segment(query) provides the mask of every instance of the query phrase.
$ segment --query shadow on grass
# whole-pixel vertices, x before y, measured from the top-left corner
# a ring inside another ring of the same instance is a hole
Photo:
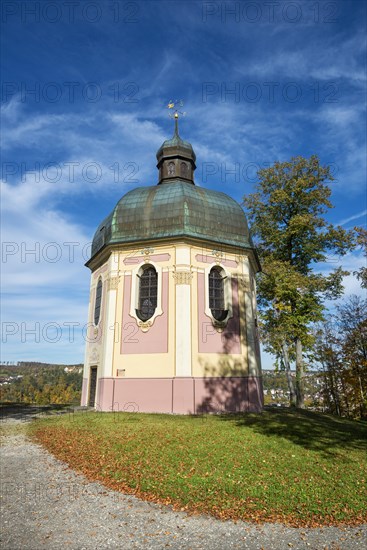
[[[349,420],[304,410],[284,409],[276,409],[266,408],[262,414],[248,414],[222,415],[221,420],[226,421],[231,421],[239,427],[247,427],[260,434],[271,437],[277,436],[288,440],[297,445],[309,450],[319,451],[327,457],[336,456],[340,451],[351,450],[367,450],[367,422]]]
[[[46,417],[52,415],[69,413],[76,408],[69,404],[57,404],[39,405],[31,403],[30,404],[20,403],[0,403],[0,421],[5,422],[10,419],[26,422],[43,417]]]

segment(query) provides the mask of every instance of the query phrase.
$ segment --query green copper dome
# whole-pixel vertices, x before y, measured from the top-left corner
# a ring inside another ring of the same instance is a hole
[[[157,153],[157,156],[159,156],[159,153],[164,149],[168,147],[176,147],[178,146],[188,150],[194,154],[195,155],[191,144],[180,137],[179,134],[175,133],[173,137],[169,140],[165,140],[160,148]]]
[[[111,213],[99,226],[94,236],[92,247],[92,257],[108,244],[127,243],[166,239],[173,237],[191,237],[219,244],[226,244],[243,248],[253,248],[244,212],[238,203],[223,192],[214,191],[198,187],[188,182],[176,179],[169,183],[146,187],[140,187],[130,191],[121,198]]]
[[[243,249],[254,249],[244,212],[237,202],[224,193],[195,186],[194,180],[195,163],[196,157],[191,144],[181,139],[178,132],[178,123],[176,115],[174,136],[162,144],[157,153],[159,177],[158,186],[140,187],[126,193],[119,201],[111,213],[99,226],[94,236],[92,246],[92,258],[108,245],[142,243],[150,241],[169,240],[175,238],[193,238],[205,242],[210,246],[230,245]]]
[[[157,156],[158,163],[164,154],[168,158],[168,153],[172,150],[173,152],[173,156],[177,156],[181,151],[186,157],[190,156],[195,163],[196,156],[192,146],[189,142],[184,140],[179,136],[178,129],[177,121],[176,120],[175,131],[173,136],[170,140],[165,140],[161,146],[158,150],[156,156]]]

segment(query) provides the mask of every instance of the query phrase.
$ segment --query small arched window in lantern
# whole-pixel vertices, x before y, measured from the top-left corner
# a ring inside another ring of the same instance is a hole
[[[175,166],[174,162],[169,162],[168,165],[168,175],[171,176],[175,175]]]
[[[95,326],[97,326],[99,322],[100,318],[101,307],[102,291],[102,281],[100,278],[97,284],[95,299],[94,318],[94,322]]]
[[[225,306],[225,290],[224,286],[226,277],[223,271],[220,267],[213,267],[209,273],[209,307],[211,311],[212,315],[216,321],[224,321],[228,314],[228,310]]]
[[[181,176],[185,178],[189,177],[188,176],[188,167],[186,163],[185,162],[181,162],[180,168],[181,172]]]
[[[137,308],[136,313],[140,320],[145,321],[149,320],[154,314],[157,307],[158,283],[158,278],[157,273],[154,267],[150,265],[144,267],[142,273],[138,275],[139,279],[138,310]]]

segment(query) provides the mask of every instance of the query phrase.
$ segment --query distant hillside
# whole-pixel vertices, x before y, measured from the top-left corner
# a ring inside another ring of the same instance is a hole
[[[62,363],[54,364],[32,361],[24,361],[12,362],[4,362],[0,363],[0,372],[8,371],[13,372],[17,371],[18,369],[22,369],[26,368],[27,370],[31,369],[50,368],[50,369],[62,367],[73,367],[82,368],[84,364],[75,364],[71,365],[67,364],[60,364]]]
[[[49,404],[53,403],[58,404],[80,403],[82,380],[83,364],[71,365],[50,364],[38,362],[24,362],[26,361],[15,364],[0,364],[0,398],[1,402],[22,403]]]

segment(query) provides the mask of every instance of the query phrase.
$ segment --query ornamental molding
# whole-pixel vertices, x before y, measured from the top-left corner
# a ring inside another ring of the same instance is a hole
[[[176,285],[181,285],[186,284],[191,285],[192,277],[193,279],[193,273],[190,271],[174,271],[173,273],[173,277],[175,280]]]
[[[103,273],[108,270],[108,265],[106,264],[104,265],[98,269],[93,273],[93,278],[96,279]]]
[[[144,259],[139,256],[130,256],[126,257],[123,261],[124,265],[128,265],[139,264],[143,261],[146,263],[150,261],[151,262],[166,262],[170,260],[171,256],[169,253],[161,253],[153,254],[154,249],[150,248],[140,250],[141,255],[144,255]]]
[[[153,324],[154,323],[150,320],[146,321],[138,321],[138,325],[142,332],[147,332],[149,329]]]
[[[218,332],[222,332],[225,327],[227,326],[229,319],[233,317],[233,307],[232,284],[232,277],[234,277],[234,274],[232,274],[221,265],[220,270],[225,273],[224,282],[224,297],[225,307],[224,309],[228,311],[226,318],[221,321],[216,320],[213,316],[210,308],[209,291],[209,287],[208,283],[210,271],[216,264],[212,263],[205,268],[204,275],[205,310],[205,314],[211,321],[213,326]]]
[[[247,255],[240,253],[238,253],[235,258],[236,258],[237,263],[241,264],[241,263],[245,262],[248,258]]]
[[[95,348],[93,348],[90,354],[89,361],[91,363],[99,363],[99,354],[97,349]]]
[[[219,321],[213,318],[212,319],[212,324],[215,329],[218,333],[222,333],[223,331],[226,327],[228,323],[229,319],[229,317],[226,317],[228,318],[224,321]]]
[[[116,277],[110,277],[107,281],[107,289],[110,290],[117,290],[119,284],[120,278],[119,276],[114,276]]]
[[[251,289],[251,284],[249,276],[245,275],[241,275],[243,276],[238,276],[238,281],[240,288],[245,291],[250,291]]]
[[[143,332],[147,332],[153,325],[157,317],[163,315],[162,304],[162,267],[152,262],[150,262],[155,269],[158,275],[157,298],[157,305],[153,316],[148,321],[142,321],[137,315],[137,310],[139,306],[138,302],[139,288],[138,278],[143,268],[144,264],[141,264],[134,269],[131,273],[132,278],[131,281],[130,308],[129,315],[134,319],[137,325]]]
[[[146,248],[141,249],[141,251],[140,251],[142,255],[149,255],[153,253],[154,253],[154,249],[150,247],[146,247]]]
[[[139,264],[141,262],[141,258],[139,257],[128,257],[123,260],[124,265],[126,265]]]
[[[150,247],[146,247],[140,251],[141,255],[145,256],[144,259],[145,263],[147,263],[151,261],[150,255],[154,253],[154,249]]]
[[[227,258],[220,252],[216,252],[216,255],[208,254],[198,254],[194,257],[198,262],[208,264],[213,264],[227,266],[225,267],[237,268],[239,263],[237,255],[234,259]]]
[[[216,264],[219,265],[222,261],[224,257],[224,253],[222,251],[214,249],[213,251],[212,249],[212,254],[215,259]]]

